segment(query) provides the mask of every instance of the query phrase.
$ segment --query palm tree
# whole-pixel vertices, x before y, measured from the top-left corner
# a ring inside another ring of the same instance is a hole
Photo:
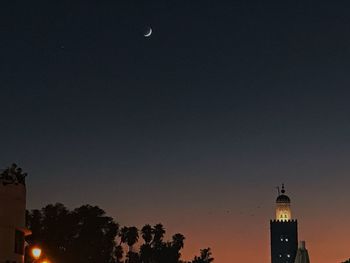
[[[183,234],[178,233],[174,235],[173,234],[172,241],[172,246],[179,251],[181,249],[184,247],[184,242],[185,238]]]
[[[132,249],[135,243],[137,243],[138,239],[139,239],[139,235],[138,230],[136,227],[129,227],[127,233],[127,240],[126,240],[129,247],[129,252],[133,250]]]
[[[148,244],[152,241],[153,235],[153,227],[152,229],[151,225],[147,224],[148,225],[143,226],[142,230],[141,228],[142,237],[144,240],[146,244]]]
[[[135,227],[123,227],[120,231],[119,235],[121,239],[120,242],[121,245],[123,243],[128,245],[129,249],[128,253],[127,254],[127,258],[126,262],[129,263],[139,262],[138,261],[138,253],[134,253],[133,250],[133,246],[137,243],[139,236],[139,232],[137,228]]]
[[[164,259],[164,253],[166,253],[167,249],[167,245],[163,240],[165,232],[165,230],[162,224],[158,224],[153,227],[153,239],[151,243],[152,253],[152,262],[155,263],[169,262]]]
[[[119,234],[120,240],[120,244],[118,245],[121,245],[123,243],[127,243],[127,237],[128,231],[128,227],[125,227],[125,226],[120,230]]]
[[[161,244],[165,233],[165,230],[162,224],[158,224],[154,226],[153,231],[154,236],[153,239],[153,243],[155,244],[159,244],[157,245]]]
[[[153,227],[148,224],[141,229],[142,237],[143,238],[145,242],[140,248],[140,258],[142,263],[147,263],[151,262],[152,254],[152,248],[150,244],[153,238]]]

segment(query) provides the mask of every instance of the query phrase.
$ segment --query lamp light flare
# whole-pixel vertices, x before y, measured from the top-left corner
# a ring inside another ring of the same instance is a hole
[[[42,254],[42,250],[40,248],[36,247],[32,249],[31,252],[32,255],[34,259],[36,259],[40,258],[41,254]]]

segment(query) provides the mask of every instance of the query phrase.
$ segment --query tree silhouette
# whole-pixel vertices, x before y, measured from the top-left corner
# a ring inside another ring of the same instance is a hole
[[[140,251],[140,259],[142,263],[150,263],[152,260],[153,254],[153,250],[150,244],[146,244],[146,243],[142,245],[141,244]]]
[[[127,243],[129,247],[129,251],[132,251],[133,247],[137,241],[138,241],[139,237],[138,229],[135,227],[129,227],[127,233]]]
[[[205,248],[207,249],[202,249],[200,252],[200,257],[198,257],[196,256],[192,262],[193,263],[209,263],[214,261],[215,260],[211,257],[212,255],[210,248]]]
[[[123,249],[121,245],[117,245],[115,248],[114,253],[115,263],[121,263],[124,261],[122,261],[124,254]]]
[[[139,261],[139,255],[133,251],[133,246],[138,242],[139,236],[139,232],[137,228],[135,227],[123,227],[120,232],[121,242],[127,244],[129,248],[129,250],[127,254],[127,258],[126,262],[129,263],[138,263]]]
[[[105,212],[101,209],[95,206],[86,205],[76,209],[74,211],[70,211],[61,204],[49,205],[40,210],[34,210],[28,213],[27,220],[27,224],[34,234],[27,240],[31,244],[40,244],[47,255],[48,256],[58,262],[73,263],[88,263],[103,262],[110,263],[114,262],[115,238],[118,231],[118,225],[114,222],[112,218],[105,216]]]
[[[153,254],[152,248],[150,244],[153,238],[153,228],[151,227],[152,226],[148,224],[144,226],[141,228],[142,237],[145,243],[140,247],[140,259],[142,263],[150,263],[152,258],[152,254]]]
[[[142,237],[144,240],[146,244],[148,244],[152,241],[153,237],[153,227],[152,229],[151,225],[147,224],[148,225],[143,226],[142,230],[141,228]]]
[[[48,205],[40,210],[27,211],[27,226],[33,233],[27,240],[29,244],[41,246],[45,252],[45,255],[52,259],[53,262],[78,263],[184,263],[187,262],[181,261],[181,250],[184,246],[185,237],[179,233],[173,235],[171,241],[164,241],[165,229],[162,224],[158,224],[153,227],[149,225],[143,226],[140,232],[135,226],[124,227],[119,230],[118,224],[114,222],[112,218],[108,217],[103,210],[96,206],[85,205],[70,211],[63,205],[58,203],[54,205]],[[187,263],[211,263],[213,260],[210,249],[203,249],[199,257],[195,257],[193,261]],[[135,248],[139,240],[139,234],[141,234],[143,241],[138,252]],[[123,245],[129,246],[128,252],[124,256]],[[29,258],[26,262],[31,262]]]
[[[184,247],[184,243],[185,237],[181,234],[178,233],[178,234],[173,235],[172,239],[173,241],[172,243],[175,249],[176,248],[178,250],[182,249]]]
[[[75,258],[75,262],[87,263],[104,262],[111,262],[111,256],[115,247],[115,238],[118,232],[118,225],[114,222],[112,218],[106,216],[104,211],[96,206],[85,205],[72,211],[75,223],[75,231],[76,235],[73,237],[72,242],[73,247],[79,256]],[[81,254],[85,254],[85,260],[81,259]]]
[[[154,244],[161,244],[165,233],[165,230],[162,224],[158,224],[154,226],[153,231],[154,236],[153,241]]]
[[[124,226],[125,227],[122,227],[119,233],[120,240],[120,244],[124,243],[125,245],[127,242],[127,237],[128,231],[128,227]]]

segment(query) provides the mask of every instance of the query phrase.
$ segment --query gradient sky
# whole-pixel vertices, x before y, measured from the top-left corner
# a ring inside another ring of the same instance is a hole
[[[299,237],[307,241],[312,262],[322,263],[339,262],[350,257],[350,195],[349,190],[350,174],[350,1],[297,1],[286,3],[282,1],[151,0],[147,1],[112,0],[64,1],[23,1],[1,1],[0,8],[0,121],[0,165],[4,167],[15,161],[28,172],[28,208],[39,208],[49,203],[61,202],[72,208],[88,203],[101,206],[122,225],[138,225],[162,222],[170,233],[181,232],[186,236],[185,258],[190,258],[201,248],[211,246],[217,263],[246,262],[269,262],[269,219],[274,217],[275,186],[284,182],[292,201],[294,217],[299,219]],[[151,38],[143,38],[143,32],[148,25],[155,31]]]

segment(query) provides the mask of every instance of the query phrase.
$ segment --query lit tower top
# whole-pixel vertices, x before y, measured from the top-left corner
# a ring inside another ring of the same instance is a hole
[[[284,184],[282,184],[282,188],[280,193],[279,191],[279,195],[276,200],[276,220],[279,221],[288,221],[292,219],[291,208],[290,202],[291,203],[290,199],[286,194],[285,196],[285,191]]]

